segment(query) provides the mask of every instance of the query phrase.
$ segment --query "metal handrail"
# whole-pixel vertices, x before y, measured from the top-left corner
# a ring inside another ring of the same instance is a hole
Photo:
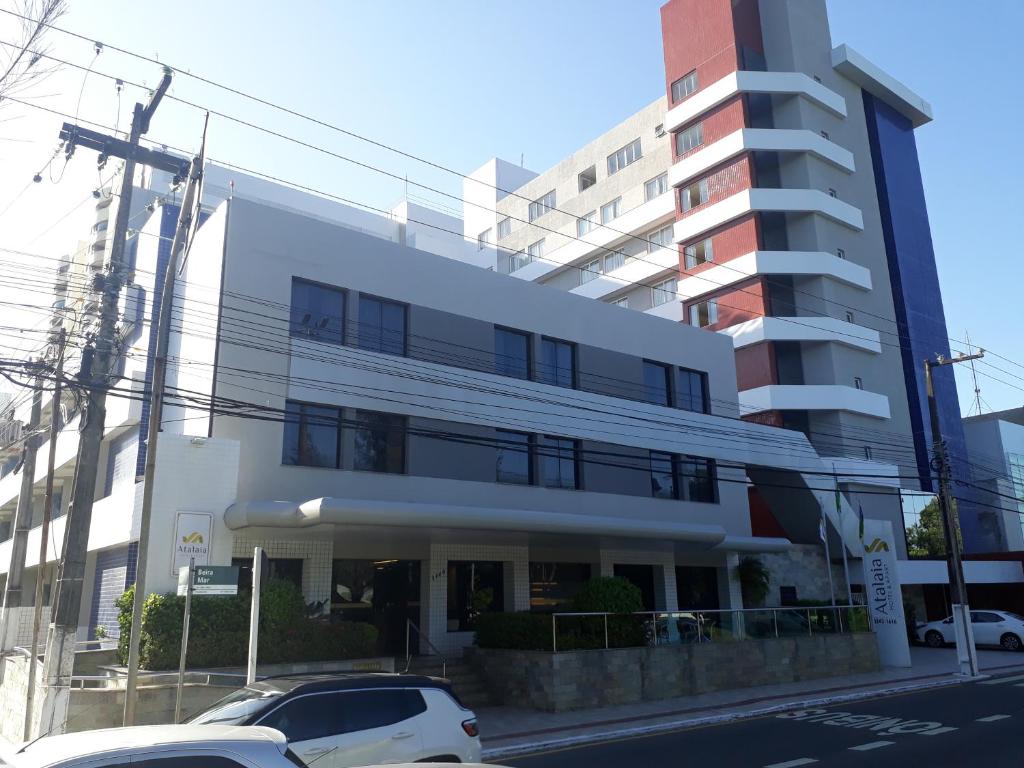
[[[442,673],[442,677],[446,677],[446,670],[447,660],[434,645],[429,638],[412,620],[407,618],[406,645],[406,665],[403,672],[408,673],[410,668],[412,655],[411,650],[411,630],[415,630],[418,635],[441,661]]]

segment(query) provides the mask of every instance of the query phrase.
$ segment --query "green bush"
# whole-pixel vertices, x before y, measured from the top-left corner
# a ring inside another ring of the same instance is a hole
[[[643,610],[641,590],[626,579],[619,577],[596,577],[585,582],[573,599],[573,610],[579,612],[633,613]]]
[[[332,625],[306,617],[302,593],[288,581],[272,580],[263,587],[260,613],[259,660],[263,663],[320,661],[371,656],[376,653],[377,631],[372,625],[360,623],[344,623]],[[223,597],[193,596],[186,666],[193,668],[202,667],[240,666],[245,664],[248,646],[250,593]],[[185,598],[170,594],[150,594],[144,602],[140,643],[140,667],[150,670],[164,670],[178,668]],[[117,601],[120,635],[118,648],[121,664],[127,663],[134,588],[130,588]]]
[[[475,625],[475,644],[482,648],[500,648],[524,650],[551,650],[552,641],[551,628],[551,619],[550,615],[527,613],[498,613],[488,612],[477,617]]]

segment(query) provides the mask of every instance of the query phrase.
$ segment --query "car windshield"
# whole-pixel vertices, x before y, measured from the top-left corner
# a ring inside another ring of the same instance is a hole
[[[218,701],[205,710],[187,719],[187,723],[200,724],[222,723],[227,724],[243,724],[251,716],[265,709],[268,704],[282,694],[276,691],[261,691],[248,688],[241,688]]]

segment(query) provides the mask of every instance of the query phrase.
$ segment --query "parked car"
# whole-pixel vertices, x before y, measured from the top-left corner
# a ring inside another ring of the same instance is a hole
[[[972,629],[976,645],[997,645],[1007,650],[1016,651],[1024,649],[1024,617],[1011,612],[991,610],[970,611]],[[922,624],[917,627],[917,636],[928,646],[937,647],[956,642],[952,616],[943,620]]]
[[[447,680],[424,676],[380,673],[283,676],[265,679],[234,692],[188,720],[192,723],[211,723],[266,726],[283,732],[291,750],[307,765],[317,761],[317,768],[342,768],[380,763],[413,762],[427,760],[438,762],[480,762],[481,748],[475,714],[461,704]]]
[[[295,768],[303,763],[289,750],[284,734],[266,727],[243,727],[216,725],[158,725],[94,730],[42,738],[29,743],[14,751],[3,754],[0,764],[17,768],[118,768],[138,764],[151,768]]]

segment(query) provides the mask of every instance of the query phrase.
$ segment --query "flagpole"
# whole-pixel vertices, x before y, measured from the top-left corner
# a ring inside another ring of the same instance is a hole
[[[833,475],[835,488],[837,511],[840,520],[841,542],[843,558],[844,575],[846,583],[848,600],[847,605],[852,607],[852,589],[848,564],[847,548],[845,542],[845,527],[843,521],[843,513],[837,473],[835,464],[833,461]]]
[[[821,517],[820,534],[823,541],[825,550],[826,568],[828,578],[830,594],[830,603],[834,608],[836,604],[834,592],[834,585],[831,567],[830,549],[828,540],[826,514],[824,508],[824,504],[820,504]]]

